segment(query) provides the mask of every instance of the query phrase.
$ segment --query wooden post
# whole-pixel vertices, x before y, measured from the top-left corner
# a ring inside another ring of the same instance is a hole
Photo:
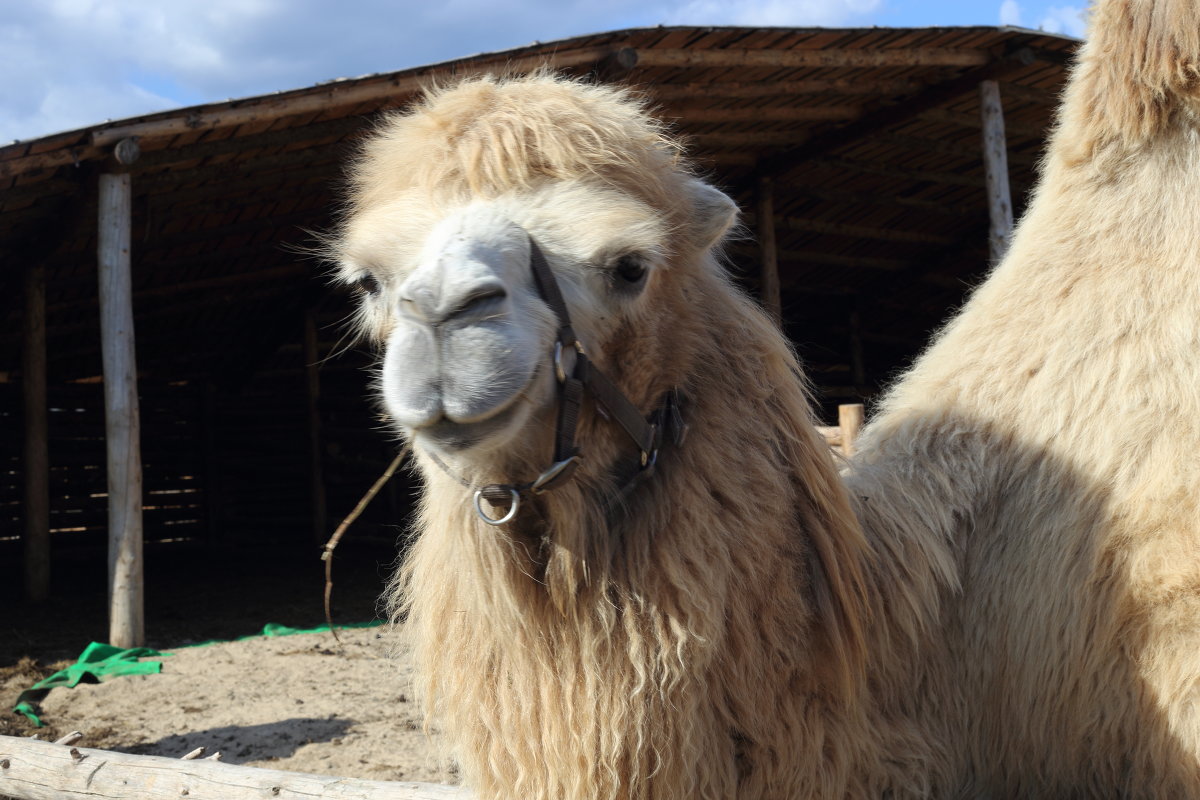
[[[982,131],[982,145],[988,197],[990,223],[989,238],[989,255],[992,263],[997,263],[1004,257],[1010,243],[1013,227],[1013,214],[1008,172],[1005,126],[1002,102],[998,82],[987,79],[979,84]]]
[[[32,603],[48,600],[50,576],[49,487],[47,372],[45,280],[45,266],[39,263],[30,267],[25,275],[24,298],[22,376],[24,415],[24,527],[23,544],[25,595]]]
[[[109,574],[110,644],[126,648],[144,645],[144,600],[142,542],[142,476],[132,300],[131,258],[131,187],[129,174],[102,174],[99,179],[98,264],[106,429],[109,543]]]
[[[864,406],[860,404],[843,404],[838,407],[838,417],[842,454],[847,457],[853,456],[855,452],[855,441],[863,424],[864,418]]]
[[[324,481],[322,452],[323,448],[319,402],[320,393],[318,333],[314,316],[311,311],[305,314],[303,352],[306,378],[310,465],[310,488],[313,534],[314,542],[322,546],[328,537],[327,524],[327,500]]]
[[[764,307],[778,325],[782,325],[781,299],[773,200],[774,196],[772,179],[768,176],[762,176],[758,180],[757,215],[758,239],[761,253],[761,300]]]

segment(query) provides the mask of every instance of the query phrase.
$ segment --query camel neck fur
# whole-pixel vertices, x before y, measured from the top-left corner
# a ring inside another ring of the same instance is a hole
[[[682,447],[664,447],[656,474],[640,486],[611,528],[609,468],[590,465],[571,485],[544,495],[517,527],[496,530],[477,521],[466,490],[437,470],[427,471],[420,528],[396,585],[396,608],[412,635],[425,694],[435,716],[462,737],[455,748],[470,779],[486,797],[708,797],[842,794],[850,782],[870,783],[870,740],[864,714],[865,636],[878,607],[870,581],[877,570],[828,450],[816,434],[795,358],[777,330],[751,302],[732,291],[715,268],[688,291],[714,313],[667,345],[677,357],[690,432]],[[591,417],[580,425],[585,449],[606,423]],[[822,768],[798,779],[779,764],[822,763]],[[487,768],[472,764],[466,754],[489,752]],[[575,775],[580,785],[559,785],[563,775]],[[712,759],[728,759],[728,767],[712,768]]]

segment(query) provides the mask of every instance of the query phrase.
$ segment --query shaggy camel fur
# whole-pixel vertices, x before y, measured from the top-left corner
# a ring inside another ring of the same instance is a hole
[[[943,652],[923,658],[930,672],[927,717],[945,737],[941,785],[975,796],[1200,797],[1200,363],[1200,6],[1193,0],[1106,0],[1096,7],[1051,140],[1040,184],[1005,259],[876,411],[847,482],[865,528],[886,542],[899,529],[947,543],[954,556],[960,591],[945,600],[936,644]]]
[[[385,349],[380,384],[388,412],[415,447],[425,486],[415,537],[394,586],[394,609],[411,634],[430,717],[445,729],[466,781],[484,798],[1147,797],[1200,796],[1200,541],[1200,296],[1192,237],[1200,228],[1200,135],[1195,128],[1200,16],[1189,2],[1111,2],[1099,9],[1050,149],[1043,183],[1005,261],[885,401],[843,483],[816,432],[794,356],[768,319],[730,284],[712,253],[734,219],[731,202],[687,173],[674,145],[634,98],[617,90],[543,77],[474,80],[431,93],[417,109],[387,120],[356,162],[346,223],[335,245],[344,279],[363,288],[362,326]],[[568,483],[524,499],[514,520],[495,528],[477,517],[471,491],[488,483],[524,483],[548,466],[557,399],[551,358],[557,321],[530,277],[531,241],[547,254],[589,356],[644,413],[679,389],[690,434],[662,448],[655,473],[617,500],[638,459],[615,422],[586,401],[578,427],[583,463]]]

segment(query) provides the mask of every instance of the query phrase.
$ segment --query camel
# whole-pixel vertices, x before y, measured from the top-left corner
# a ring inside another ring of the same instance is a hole
[[[678,145],[632,93],[547,75],[463,80],[386,119],[353,162],[345,220],[331,246],[343,280],[359,288],[361,328],[383,351],[377,381],[385,410],[413,450],[424,489],[412,538],[391,590],[393,614],[411,640],[429,719],[444,730],[465,782],[483,798],[1200,797],[1200,297],[1192,238],[1200,228],[1200,136],[1197,101],[1200,16],[1187,0],[1103,0],[1075,69],[1035,196],[1004,261],[877,407],[855,457],[841,472],[817,433],[800,366],[778,329],[724,274],[718,249],[737,217],[733,201],[690,171]]]

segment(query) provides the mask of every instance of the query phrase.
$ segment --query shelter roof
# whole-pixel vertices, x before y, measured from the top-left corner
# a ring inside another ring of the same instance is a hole
[[[929,331],[986,267],[987,209],[980,142],[979,81],[998,80],[1004,105],[1011,184],[1018,211],[1029,188],[1076,39],[1014,28],[837,29],[662,27],[596,34],[239,100],[201,105],[96,125],[0,148],[0,375],[19,370],[22,265],[41,261],[49,270],[47,297],[51,381],[89,380],[100,374],[95,256],[97,173],[120,168],[130,172],[133,189],[134,298],[141,373],[164,382],[226,377],[264,368],[274,347],[297,338],[296,314],[318,307],[340,314],[315,261],[296,255],[314,231],[332,226],[344,162],[381,110],[404,107],[427,83],[479,72],[522,72],[545,65],[567,73],[624,82],[644,90],[691,144],[690,151],[703,170],[737,199],[753,233],[761,179],[772,179],[786,323],[831,396],[862,389],[921,345]],[[730,248],[733,269],[753,291],[758,275],[758,248],[749,237]],[[141,157],[125,168],[114,161],[114,145],[135,137]]]

